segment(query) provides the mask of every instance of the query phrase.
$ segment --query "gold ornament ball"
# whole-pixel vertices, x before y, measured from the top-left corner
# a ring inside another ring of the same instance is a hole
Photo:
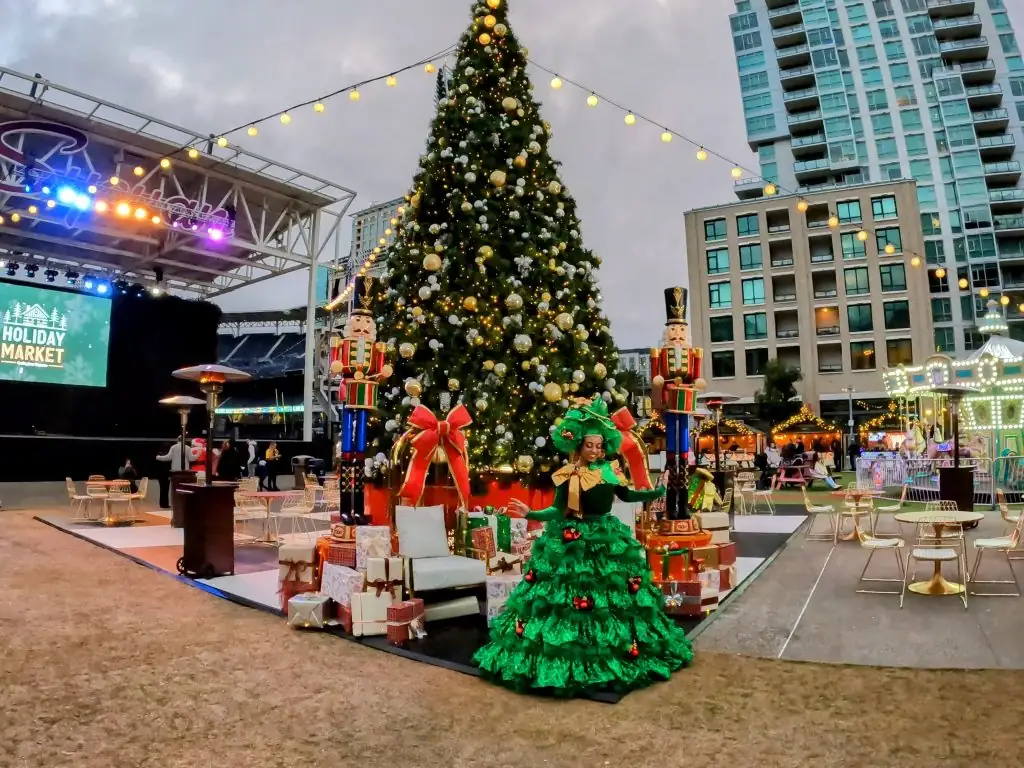
[[[493,15],[487,15],[484,19],[484,25],[488,28],[492,28],[496,26],[497,20]]]
[[[494,372],[497,376],[502,377],[506,376],[507,368],[506,364],[498,362],[494,366]]]
[[[528,473],[533,469],[534,461],[532,457],[528,455],[521,455],[517,457],[515,465],[517,470],[524,473]]]
[[[411,197],[410,202],[413,208],[418,208],[420,204],[421,200],[421,195],[417,192]]]
[[[494,34],[499,37],[503,37],[507,34],[508,30],[507,26],[503,24],[499,23],[494,27]]]
[[[491,360],[486,360],[483,364],[484,370],[490,371],[494,369],[495,363]]]
[[[394,371],[393,366],[386,364],[381,367],[380,378],[385,379],[390,378]]]
[[[480,35],[478,39],[479,43],[485,46],[491,44],[491,36],[485,32]]]
[[[415,306],[411,308],[411,313],[413,317],[418,317],[423,314],[423,310],[420,306]]]
[[[557,263],[555,259],[551,258],[548,262],[548,268],[552,270],[556,269],[557,267]]]
[[[473,205],[467,201],[464,201],[461,206],[462,213],[468,213],[473,211]]]
[[[484,259],[490,258],[493,254],[493,248],[488,245],[484,245],[478,249],[478,254]]]
[[[562,389],[557,383],[549,382],[544,385],[543,393],[546,401],[550,402],[556,402],[562,399]]]
[[[528,360],[523,360],[521,366],[522,370],[527,371],[530,369],[530,361]]]
[[[519,155],[513,160],[515,167],[520,168],[524,168],[527,163],[527,157],[523,155]]]
[[[398,351],[400,356],[405,359],[409,359],[413,357],[416,349],[415,345],[409,342],[404,342],[399,345]]]
[[[501,101],[502,106],[506,111],[511,112],[516,110],[519,106],[518,100],[513,97],[506,97]]]
[[[436,271],[440,269],[442,265],[441,258],[435,254],[428,254],[423,261],[423,267],[428,271]]]
[[[585,329],[578,329],[575,334],[575,338],[579,341],[586,341],[589,337],[589,332]]]
[[[541,296],[542,301],[547,302],[551,300],[551,293],[544,291]]]
[[[501,3],[501,0],[487,0],[487,5],[490,9],[494,10],[500,7]]]
[[[572,382],[569,386],[569,390],[574,393],[578,391],[579,389],[579,384]]]
[[[477,298],[474,296],[467,296],[463,301],[463,306],[465,310],[472,311],[476,311],[478,304]]]
[[[570,330],[573,324],[573,317],[567,313],[563,312],[556,316],[555,322],[557,327],[564,332]]]
[[[485,343],[483,337],[478,335],[478,336],[474,337],[473,344],[476,346],[481,346]]]
[[[523,300],[519,294],[511,293],[506,298],[505,303],[507,308],[514,311],[521,309],[523,305]]]
[[[602,363],[596,363],[593,370],[596,377],[601,378],[605,377],[607,373],[607,367]]]
[[[455,378],[450,378],[447,383],[449,390],[453,392],[458,390],[460,386],[459,380]]]
[[[411,378],[405,381],[404,388],[405,392],[411,397],[419,397],[422,392],[422,386],[421,382],[413,378]]]
[[[500,188],[504,186],[506,182],[506,172],[499,170],[494,170],[490,176],[490,180],[493,185]]]
[[[551,194],[555,195],[559,194],[562,190],[562,186],[559,182],[555,181],[551,181],[548,186],[548,190]]]

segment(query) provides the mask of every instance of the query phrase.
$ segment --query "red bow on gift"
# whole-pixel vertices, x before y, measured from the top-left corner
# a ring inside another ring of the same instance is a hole
[[[645,457],[645,451],[641,442],[632,431],[637,424],[628,409],[623,407],[610,416],[611,420],[622,436],[622,442],[620,452],[628,467],[630,478],[635,488],[639,490],[645,490],[653,488],[650,480]]]
[[[445,420],[438,420],[432,411],[423,405],[417,405],[408,418],[408,425],[419,432],[411,438],[412,457],[406,476],[398,496],[418,505],[424,491],[428,470],[436,448],[440,446],[447,458],[449,468],[464,506],[470,496],[468,468],[469,464],[466,437],[461,430],[473,423],[469,411],[461,403],[450,412]]]

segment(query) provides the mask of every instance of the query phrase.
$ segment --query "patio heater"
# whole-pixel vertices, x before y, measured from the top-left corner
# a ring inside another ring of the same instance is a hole
[[[250,374],[240,370],[216,364],[207,364],[177,369],[172,375],[176,378],[197,382],[201,390],[206,396],[206,403],[208,414],[208,423],[207,446],[208,466],[212,467],[215,417],[218,401],[218,397],[223,390],[224,384],[246,381],[251,378]],[[208,471],[206,475],[206,485],[212,484],[212,472]]]
[[[714,451],[715,461],[714,482],[720,494],[724,497],[727,487],[727,473],[722,470],[721,463],[720,438],[720,425],[723,405],[734,402],[740,399],[736,396],[724,393],[711,392],[702,394],[698,398],[714,416]]]
[[[939,499],[955,502],[959,511],[973,511],[974,501],[974,466],[961,467],[960,458],[959,415],[959,407],[964,395],[978,392],[977,389],[944,385],[932,387],[931,392],[948,398],[950,410],[953,447],[953,467],[939,467]]]
[[[194,406],[200,406],[205,404],[204,400],[195,397],[182,395],[178,395],[159,400],[160,404],[177,408],[180,419],[180,437],[181,441],[180,446],[181,458],[180,467],[186,468],[185,455],[185,447],[188,417],[191,410]]]

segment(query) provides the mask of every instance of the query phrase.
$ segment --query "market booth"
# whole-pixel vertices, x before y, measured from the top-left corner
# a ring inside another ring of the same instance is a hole
[[[738,452],[753,455],[764,452],[766,445],[766,437],[764,433],[740,421],[729,418],[722,418],[719,425],[719,440],[718,451],[729,452],[734,444],[738,446]],[[698,441],[698,451],[702,453],[707,451],[713,454],[715,450],[715,424],[713,420],[706,420],[700,425]]]
[[[772,440],[780,451],[787,445],[802,442],[806,452],[816,450],[815,445],[820,446],[821,451],[830,451],[833,441],[842,441],[842,432],[839,426],[831,422],[827,422],[812,411],[805,403],[795,415],[772,427]]]

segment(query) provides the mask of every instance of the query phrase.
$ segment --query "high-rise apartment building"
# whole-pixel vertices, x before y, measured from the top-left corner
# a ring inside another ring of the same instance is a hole
[[[396,218],[398,210],[406,202],[402,197],[390,201],[372,206],[353,214],[352,232],[349,256],[346,265],[346,280],[350,280],[369,259],[371,255],[382,253],[386,245],[392,241],[394,226],[391,221]],[[377,277],[383,269],[383,261],[377,256],[368,272]]]
[[[704,373],[710,391],[733,394],[749,405],[763,385],[763,369],[772,358],[802,372],[798,393],[817,412],[846,420],[848,387],[853,387],[857,400],[883,410],[889,400],[881,378],[883,368],[923,361],[933,350],[929,300],[929,277],[922,259],[912,256],[924,248],[915,182],[902,181],[844,187],[796,196],[774,196],[689,211],[685,215],[689,278],[692,345],[704,348]]]
[[[749,144],[758,154],[762,178],[776,182],[783,192],[803,194],[844,185],[916,179],[929,281],[935,350],[954,353],[975,349],[984,342],[976,327],[988,299],[1009,295],[1008,318],[1011,337],[1024,338],[1024,207],[1021,160],[1024,156],[1024,61],[1006,8],[1013,0],[738,0],[731,20]],[[743,200],[762,196],[763,179],[737,181],[736,193]]]

